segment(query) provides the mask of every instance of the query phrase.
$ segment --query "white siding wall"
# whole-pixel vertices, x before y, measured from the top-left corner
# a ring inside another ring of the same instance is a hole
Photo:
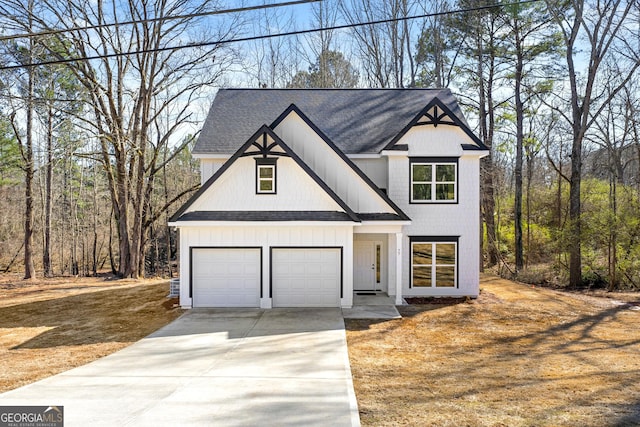
[[[359,158],[351,159],[355,165],[364,172],[379,188],[388,189],[388,166],[386,157],[374,159],[367,159]]]
[[[470,143],[469,138],[460,128],[447,125],[442,125],[435,127],[429,125],[415,127],[408,131],[397,144],[409,144],[409,150],[408,155],[411,157],[423,156],[436,157],[457,157],[463,154],[461,143],[466,142]]]
[[[336,193],[343,200],[356,212],[365,213],[379,213],[384,212],[393,213],[392,209],[347,165],[343,161],[297,114],[292,113],[278,125],[275,131],[303,160],[306,164],[310,166]]]
[[[307,174],[290,158],[280,158],[277,162],[276,182],[277,194],[256,194],[256,169],[254,157],[238,158],[223,175],[189,208],[189,212],[210,210],[223,211],[246,210],[252,211],[259,210],[301,210],[344,211],[341,207]]]
[[[440,126],[436,129],[430,126],[413,128],[399,143],[409,143],[409,154],[389,156],[389,196],[412,219],[412,225],[403,227],[403,258],[402,279],[404,295],[477,295],[479,278],[479,156],[474,153],[464,153],[459,144],[468,141],[468,137],[458,128],[447,126]],[[409,236],[459,236],[458,267],[458,289],[436,288],[409,288],[411,255]],[[409,157],[459,157],[458,168],[458,204],[409,204]]]
[[[191,307],[191,298],[189,298],[189,270],[190,266],[189,247],[262,247],[262,272],[263,276],[261,307],[266,308],[272,307],[269,297],[269,283],[270,271],[269,248],[275,246],[304,247],[343,247],[343,297],[340,304],[344,307],[352,306],[353,290],[353,226],[278,226],[273,224],[265,226],[253,225],[225,227],[180,227],[180,248],[181,252],[180,267],[180,304],[185,308]]]
[[[201,183],[201,185],[205,183],[224,163],[227,160],[223,159],[200,159]]]

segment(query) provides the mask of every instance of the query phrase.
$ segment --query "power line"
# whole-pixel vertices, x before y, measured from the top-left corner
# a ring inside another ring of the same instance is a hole
[[[288,32],[247,37],[207,42],[190,43],[183,45],[114,53],[74,58],[46,61],[35,63],[5,66],[1,66],[0,70],[7,70],[40,66],[47,65],[56,65],[88,60],[105,59],[138,54],[171,51],[190,48],[195,48],[243,42],[282,37],[307,34],[324,31],[328,31],[345,29],[371,25],[378,25],[388,23],[424,18],[443,16],[460,13],[464,13],[508,6],[514,6],[538,2],[543,0],[522,0],[517,2],[509,3],[495,4],[462,9],[396,18],[340,25],[322,28],[292,31]]]
[[[197,13],[144,19],[92,25],[82,27],[81,26],[61,29],[54,29],[42,31],[4,36],[0,36],[1,41],[40,36],[53,35],[67,32],[80,31],[120,26],[155,22],[195,18],[216,15],[227,14],[251,11],[280,7],[298,5],[319,2],[324,0],[295,0],[286,2],[244,7]]]

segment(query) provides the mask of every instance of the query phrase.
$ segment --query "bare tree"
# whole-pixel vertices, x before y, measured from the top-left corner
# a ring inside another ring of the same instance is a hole
[[[195,26],[193,15],[215,9],[215,3],[194,4],[186,0],[174,2],[131,1],[124,2],[48,0],[43,3],[43,12],[36,16],[29,14],[19,2],[12,3],[12,8],[33,19],[42,29],[62,28],[69,31],[63,34],[57,32],[58,45],[69,48],[64,52],[49,51],[61,59],[78,58],[68,65],[89,94],[92,116],[85,119],[85,125],[91,127],[101,146],[99,157],[105,171],[118,229],[119,253],[118,273],[122,276],[137,277],[144,274],[143,267],[146,234],[149,228],[150,207],[156,175],[163,169],[162,149],[173,143],[178,133],[193,121],[191,104],[197,102],[204,88],[216,82],[229,63],[227,53],[217,44],[188,49],[171,49],[181,42],[204,42],[228,38],[237,27],[237,21],[206,28]],[[161,135],[155,135],[154,120],[170,109],[172,113],[172,125]],[[122,19],[136,23],[119,24]],[[168,19],[147,19],[151,17]]]
[[[408,0],[393,0],[381,2],[372,0],[343,0],[340,4],[340,12],[347,23],[354,24],[389,19],[394,19],[389,23],[354,26],[352,32],[361,65],[365,77],[371,86],[384,88],[391,87],[415,86],[416,70],[412,49],[416,42],[412,37],[414,33],[411,22],[401,19],[411,15],[415,9],[415,2]]]
[[[449,20],[446,15],[437,14],[450,10],[450,0],[439,0],[435,2],[426,3],[422,10],[424,14],[434,13],[434,15],[426,19],[417,42],[417,51],[415,55],[415,63],[417,68],[416,85],[424,87],[435,87],[440,88],[449,86],[454,76],[453,71],[464,39],[449,38],[448,24]],[[427,9],[428,5],[433,9]]]
[[[353,67],[349,61],[344,58],[341,52],[335,51],[327,51],[321,53],[315,62],[309,67],[309,71],[299,71],[286,86],[289,88],[354,88],[358,85],[359,77],[357,70]]]
[[[243,67],[246,72],[251,78],[250,85],[273,88],[284,87],[297,71],[299,67],[299,47],[298,38],[293,37],[275,37],[258,40],[248,45]],[[292,14],[281,10],[265,9],[258,12],[252,20],[253,32],[257,34],[269,34],[275,32],[286,32],[294,30],[294,22]]]
[[[34,225],[34,178],[35,170],[33,137],[34,133],[35,87],[35,71],[31,68],[27,68],[24,73],[15,72],[13,76],[18,83],[18,93],[9,93],[9,99],[23,101],[21,106],[12,106],[11,121],[14,134],[19,143],[21,159],[21,168],[24,173],[24,193],[25,197],[23,246],[24,250],[24,279],[30,279],[35,278],[34,251],[33,243]],[[31,37],[24,44],[10,43],[5,46],[15,62],[20,64],[31,63],[37,55],[35,51],[38,47],[37,38]],[[24,22],[24,28],[29,31],[33,31],[34,23],[32,16],[34,8],[34,0],[29,0],[24,6],[27,18]],[[19,110],[24,111],[24,117],[19,116]],[[19,125],[24,121],[24,129]],[[14,88],[8,88],[9,92]]]
[[[332,81],[332,77],[329,72],[331,59],[328,53],[336,50],[335,45],[334,30],[325,30],[314,33],[311,33],[307,38],[307,45],[309,46],[310,54],[306,59],[311,64],[315,64],[317,72],[318,87],[331,87]],[[312,25],[318,28],[328,28],[336,25],[338,14],[338,9],[335,5],[328,2],[316,3],[312,5]]]

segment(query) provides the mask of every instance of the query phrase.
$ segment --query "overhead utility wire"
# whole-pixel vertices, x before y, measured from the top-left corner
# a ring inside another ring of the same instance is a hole
[[[54,29],[28,33],[0,36],[0,41],[39,36],[53,35],[68,32],[88,30],[136,24],[194,18],[216,15],[244,12],[287,6],[291,6],[319,2],[324,0],[296,0],[285,2],[243,7],[196,13],[144,19],[92,25],[58,29]]]
[[[452,14],[470,12],[508,6],[513,6],[538,2],[543,0],[523,0],[518,2],[488,5],[444,12],[438,12],[407,17],[394,18],[350,24],[314,29],[301,30],[282,33],[270,34],[225,40],[205,42],[191,43],[179,46],[173,46],[107,54],[83,57],[64,59],[25,64],[6,66],[1,66],[0,70],[7,70],[21,68],[26,68],[45,65],[53,65],[76,62],[86,60],[104,59],[146,53],[151,53],[209,46],[243,42],[313,33],[315,32],[336,30],[359,27],[369,25],[377,25],[387,23],[447,15]]]

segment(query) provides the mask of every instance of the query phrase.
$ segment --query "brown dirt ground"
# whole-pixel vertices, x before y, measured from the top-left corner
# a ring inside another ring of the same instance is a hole
[[[142,338],[178,317],[183,312],[173,304],[177,301],[166,298],[169,288],[167,280],[110,280],[102,278],[60,278],[25,281],[13,276],[5,275],[0,277],[0,368],[0,393],[87,363],[121,349]]]
[[[362,424],[368,426],[621,426],[640,425],[640,294],[626,294],[621,304],[612,293],[606,298],[583,294],[571,294],[517,283],[484,275],[481,280],[481,296],[476,300],[451,305],[435,304],[411,305],[400,308],[403,318],[390,321],[352,320],[346,321],[349,353]]]

